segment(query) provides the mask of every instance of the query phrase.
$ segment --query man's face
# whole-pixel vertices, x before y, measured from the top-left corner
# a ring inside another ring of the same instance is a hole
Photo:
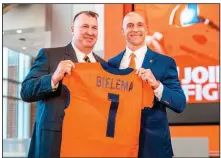
[[[131,44],[133,46],[141,46],[145,44],[145,36],[147,33],[147,31],[144,19],[138,14],[134,13],[134,14],[129,15],[124,18],[122,31],[124,36],[125,36],[127,43],[127,44]]]
[[[89,16],[85,14],[80,14],[76,19],[72,28],[72,33],[73,37],[72,38],[74,45],[80,49],[89,48],[93,49],[94,46],[97,40],[98,32],[98,28],[97,19],[94,17]]]

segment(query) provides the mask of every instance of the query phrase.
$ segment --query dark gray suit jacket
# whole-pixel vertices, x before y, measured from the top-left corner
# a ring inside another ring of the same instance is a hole
[[[61,60],[71,60],[74,62],[78,62],[75,52],[70,42],[66,47],[53,48],[41,49],[37,56],[33,66],[23,82],[20,94],[23,101],[29,102],[33,102],[37,101],[37,110],[36,119],[30,146],[29,151],[28,157],[33,158],[33,157],[58,158],[60,157],[60,150],[62,134],[62,124],[64,116],[64,113],[66,98],[67,97],[65,91],[60,81],[60,83],[58,88],[54,93],[51,86],[51,78],[53,73],[56,69]],[[95,54],[93,54],[97,62],[104,63],[102,62],[106,62],[101,58]]]

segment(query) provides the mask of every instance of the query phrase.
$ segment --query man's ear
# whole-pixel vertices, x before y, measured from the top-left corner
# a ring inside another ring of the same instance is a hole
[[[124,30],[122,26],[121,31],[121,32],[124,37]]]
[[[146,34],[147,35],[149,35],[149,32],[147,26],[145,26]]]
[[[74,34],[74,26],[71,26],[71,32],[73,36]]]

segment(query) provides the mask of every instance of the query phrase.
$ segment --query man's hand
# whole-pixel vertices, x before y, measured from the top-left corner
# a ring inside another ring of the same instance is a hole
[[[160,83],[161,82],[157,81],[153,74],[151,70],[149,69],[148,69],[141,68],[137,70],[135,74],[139,76],[142,80],[149,83],[149,84],[154,90],[159,87]]]
[[[62,80],[65,75],[66,74],[71,75],[71,69],[74,68],[75,68],[75,67],[74,63],[70,60],[63,60],[65,61],[61,61],[58,66],[52,77],[52,81],[54,84],[55,85],[61,80]]]

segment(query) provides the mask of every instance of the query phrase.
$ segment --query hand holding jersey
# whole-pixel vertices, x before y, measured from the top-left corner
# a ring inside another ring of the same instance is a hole
[[[136,72],[136,73],[141,79],[149,84],[152,88],[154,90],[159,87],[160,83],[161,82],[157,81],[152,72],[150,69],[139,68]]]
[[[55,86],[60,80],[62,80],[65,75],[66,74],[71,75],[71,69],[74,68],[75,68],[75,67],[74,63],[70,60],[63,60],[65,61],[61,61],[58,66],[52,77],[52,81]]]

